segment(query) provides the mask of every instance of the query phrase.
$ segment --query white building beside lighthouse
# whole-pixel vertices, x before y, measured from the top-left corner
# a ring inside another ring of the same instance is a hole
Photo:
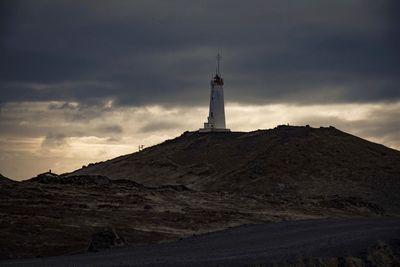
[[[224,99],[223,87],[224,83],[223,79],[220,73],[220,63],[221,57],[218,53],[217,58],[217,65],[216,72],[215,76],[211,79],[211,89],[210,100],[209,113],[208,117],[207,122],[204,123],[204,128],[199,129],[199,132],[225,132],[230,130],[226,128],[225,118]]]

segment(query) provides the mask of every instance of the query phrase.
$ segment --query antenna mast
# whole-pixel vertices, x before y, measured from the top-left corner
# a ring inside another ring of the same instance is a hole
[[[218,53],[216,57],[217,61],[217,73],[216,73],[219,77],[220,75],[220,61],[222,58],[222,56]]]

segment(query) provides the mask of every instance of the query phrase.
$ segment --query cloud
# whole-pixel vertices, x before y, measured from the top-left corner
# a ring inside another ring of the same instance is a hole
[[[119,125],[106,125],[104,126],[100,126],[96,129],[100,132],[114,134],[121,134],[123,132],[123,128]]]
[[[142,133],[148,133],[166,130],[175,129],[181,126],[182,126],[182,124],[176,121],[165,121],[160,120],[156,121],[152,121],[147,123],[142,127],[138,130]]]
[[[61,133],[56,134],[54,133],[50,133],[48,134],[47,134],[43,141],[41,145],[42,148],[55,148],[59,149],[69,145],[68,144],[65,135]]]
[[[1,59],[0,71],[1,102],[30,101],[58,101],[92,103],[113,99],[115,105],[132,106],[161,105],[199,106],[207,102],[209,80],[215,66],[214,56],[219,49],[224,56],[222,68],[226,83],[226,96],[229,101],[253,104],[277,103],[314,104],[321,101],[325,103],[341,103],[381,101],[398,101],[400,97],[399,83],[400,57],[398,50],[400,31],[398,15],[399,5],[396,1],[324,1],[310,0],[290,3],[278,1],[210,1],[197,2],[177,1],[150,1],[118,2],[100,1],[93,2],[47,1],[14,1],[4,5],[0,52]]]
[[[72,110],[77,110],[79,107],[79,103],[73,102],[53,102],[49,104],[48,107],[49,110],[61,110],[65,109]]]

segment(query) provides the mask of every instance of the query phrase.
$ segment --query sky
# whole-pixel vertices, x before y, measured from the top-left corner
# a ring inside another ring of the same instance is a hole
[[[139,145],[150,146],[175,137],[188,130],[193,131],[201,127],[207,118],[210,91],[209,84],[215,69],[217,52],[222,55],[221,72],[225,82],[224,88],[227,127],[235,131],[247,131],[272,128],[281,124],[321,126],[330,126],[395,149],[400,149],[400,5],[400,1],[350,0],[302,0],[192,1],[184,0],[86,1],[40,0],[32,1],[6,0],[0,2],[0,174],[18,180],[23,180],[49,170],[59,173],[69,172],[89,163],[101,161],[137,151]]]

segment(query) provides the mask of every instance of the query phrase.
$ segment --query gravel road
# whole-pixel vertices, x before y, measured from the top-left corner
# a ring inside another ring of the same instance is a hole
[[[388,241],[395,239],[400,239],[400,218],[365,218],[361,219],[329,219],[294,221],[257,225],[246,225],[212,233],[192,237],[175,242],[134,248],[116,249],[94,253],[47,258],[1,261],[0,266],[239,266],[251,264],[257,264],[295,259],[300,256],[313,256],[317,257],[354,255],[375,244],[377,240]]]

